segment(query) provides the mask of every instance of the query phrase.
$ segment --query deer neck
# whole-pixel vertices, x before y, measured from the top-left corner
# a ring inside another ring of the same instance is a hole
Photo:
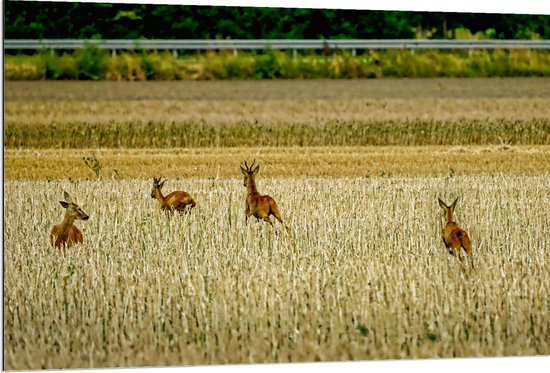
[[[250,176],[249,175],[247,182],[247,191],[248,195],[255,193],[258,193],[255,182],[254,177]]]
[[[450,208],[449,207],[446,211],[446,217],[447,223],[453,223],[452,209]]]
[[[155,188],[155,196],[156,198],[161,204],[164,203],[164,196],[161,191],[160,188]]]
[[[59,233],[58,236],[57,240],[61,240],[65,239],[68,235],[75,220],[75,218],[68,210],[65,214],[64,219],[60,225]]]

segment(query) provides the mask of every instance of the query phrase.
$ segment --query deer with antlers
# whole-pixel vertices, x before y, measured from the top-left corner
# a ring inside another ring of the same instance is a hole
[[[272,214],[289,231],[289,227],[283,221],[277,205],[274,199],[268,195],[261,195],[256,188],[255,177],[259,170],[259,164],[254,169],[255,158],[250,168],[245,160],[244,163],[245,168],[239,166],[244,176],[244,182],[243,184],[247,189],[245,215],[245,222],[247,223],[250,216],[256,217],[257,221],[261,219],[269,223],[273,226],[273,223],[270,218]]]
[[[63,221],[52,228],[50,235],[50,241],[55,247],[60,248],[64,246],[68,248],[75,243],[83,243],[83,234],[74,224],[74,220],[88,220],[89,216],[73,201],[69,194],[65,190],[64,195],[65,201],[59,201],[62,207],[66,209]]]
[[[182,191],[175,191],[165,196],[162,194],[161,190],[167,180],[161,182],[161,178],[153,178],[153,186],[151,192],[151,197],[158,200],[163,211],[170,212],[176,211],[182,214],[189,212],[191,212],[191,210],[196,204],[193,198],[189,193]]]
[[[450,254],[457,256],[462,262],[462,257],[459,255],[462,247],[469,257],[473,267],[472,250],[472,246],[471,241],[466,231],[458,226],[458,225],[453,219],[453,212],[459,198],[456,198],[454,202],[448,207],[442,200],[438,198],[439,204],[444,210],[447,223],[442,230],[442,236],[444,243]]]

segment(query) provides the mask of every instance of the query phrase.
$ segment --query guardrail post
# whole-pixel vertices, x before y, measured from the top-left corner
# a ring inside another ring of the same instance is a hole
[[[238,50],[235,48],[233,48],[233,55],[236,57],[238,54]]]
[[[295,59],[297,55],[297,51],[298,50],[294,49],[292,51],[292,58]]]
[[[173,49],[172,52],[174,58],[177,58],[178,57],[178,53],[177,49]]]
[[[117,55],[116,50],[117,49],[112,49],[111,54],[113,58],[116,57],[116,53]]]
[[[356,54],[356,49],[354,48],[352,48],[352,56],[354,56],[355,58]]]

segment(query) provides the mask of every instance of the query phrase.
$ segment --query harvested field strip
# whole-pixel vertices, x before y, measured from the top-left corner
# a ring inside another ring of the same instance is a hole
[[[516,145],[550,144],[550,84],[548,79],[433,79],[421,80],[397,79],[399,80],[369,81],[184,82],[6,82],[4,117],[4,142],[6,148],[147,148],[253,146],[438,145],[442,144],[465,145],[511,144]]]
[[[322,99],[299,99],[295,100],[284,98],[264,100],[242,99],[238,97],[210,100],[116,100],[108,101],[102,98],[95,101],[47,100],[22,99],[15,101],[7,101],[5,105],[5,122],[10,125],[36,125],[87,124],[96,125],[114,123],[137,124],[169,124],[178,123],[222,125],[236,125],[244,123],[255,123],[263,125],[272,125],[307,124],[315,127],[333,123],[422,122],[445,122],[486,121],[490,122],[547,120],[550,116],[550,98],[426,98],[422,96],[415,98],[377,98],[349,99],[344,96],[340,98]]]
[[[472,100],[485,99],[519,99],[523,98],[536,99],[550,99],[550,78],[472,78],[466,79],[435,78],[431,79],[327,80],[204,81],[127,82],[51,81],[5,81],[5,101],[95,102],[99,101],[120,102],[137,100],[148,101],[197,101],[236,100],[259,101],[280,100],[299,101],[307,99],[318,100],[397,99],[468,99]]]
[[[104,178],[135,179],[147,179],[160,176],[175,178],[201,177],[214,179],[240,177],[238,165],[246,159],[250,161],[255,158],[264,165],[262,173],[264,177],[298,177],[302,176],[321,177],[434,176],[477,175],[542,175],[550,173],[550,146],[503,146],[490,146],[356,147],[264,147],[211,148],[123,149],[5,149],[4,154],[4,178],[9,179],[69,179],[77,180],[95,178],[95,174],[83,161],[84,157],[95,157],[101,165],[100,176]]]

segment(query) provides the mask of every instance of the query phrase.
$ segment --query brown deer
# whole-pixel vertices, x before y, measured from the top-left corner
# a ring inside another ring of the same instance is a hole
[[[176,211],[182,214],[189,212],[191,212],[191,210],[196,204],[194,200],[190,194],[186,192],[182,191],[176,191],[172,192],[166,196],[163,196],[161,190],[167,180],[161,182],[161,178],[153,178],[153,186],[151,192],[151,197],[156,199],[159,201],[161,209],[166,212],[171,212]]]
[[[247,189],[245,215],[245,222],[248,223],[248,219],[252,214],[257,220],[261,219],[269,223],[273,226],[273,223],[270,218],[272,214],[288,231],[289,227],[283,221],[277,205],[274,199],[268,195],[261,195],[257,190],[255,180],[255,176],[259,170],[259,164],[253,170],[255,159],[251,166],[248,166],[246,161],[244,161],[245,168],[239,166],[244,176],[244,182],[243,184]]]
[[[69,194],[65,190],[64,195],[65,201],[59,201],[62,207],[66,209],[63,222],[53,227],[50,234],[50,242],[55,245],[55,247],[60,248],[63,246],[69,247],[76,243],[83,243],[83,234],[74,224],[74,220],[88,220],[89,216],[73,201]]]
[[[466,231],[459,227],[457,223],[453,221],[453,212],[458,199],[457,197],[449,207],[442,200],[438,198],[439,204],[444,210],[447,223],[442,230],[442,236],[444,243],[450,254],[457,256],[462,262],[462,257],[459,255],[462,247],[470,258],[473,267],[472,250],[472,246],[471,241]]]

